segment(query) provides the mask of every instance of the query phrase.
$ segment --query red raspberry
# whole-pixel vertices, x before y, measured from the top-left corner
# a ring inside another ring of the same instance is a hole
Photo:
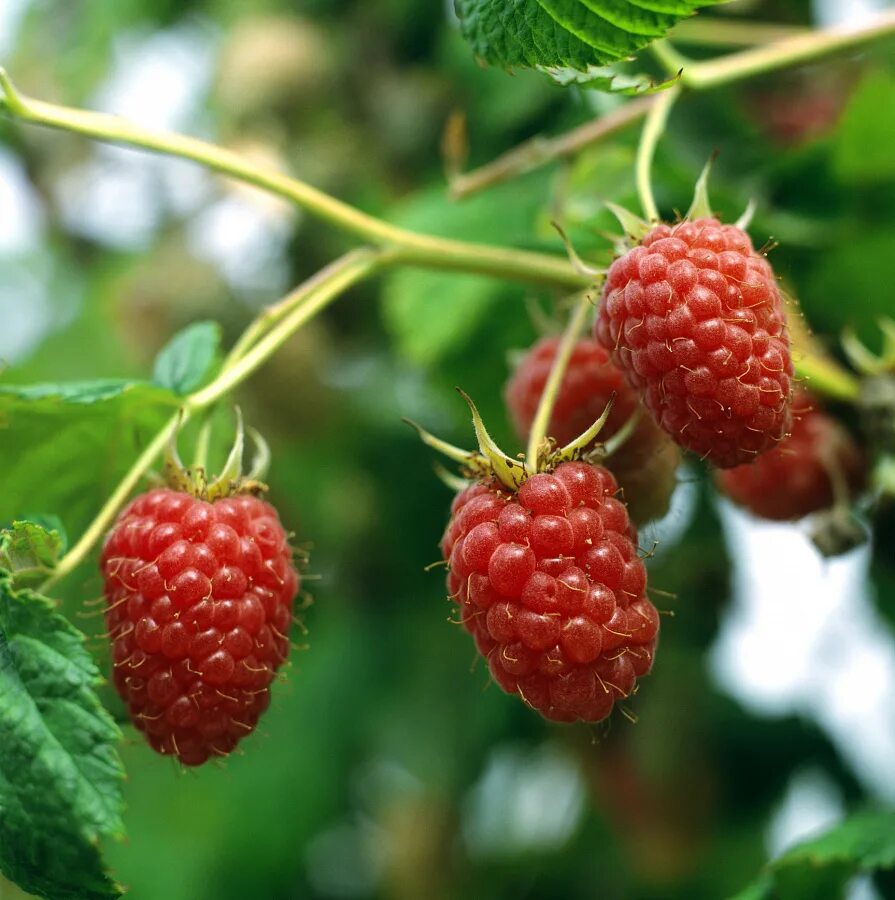
[[[830,508],[835,499],[831,472],[838,471],[847,487],[854,492],[860,490],[864,482],[865,471],[863,455],[847,431],[825,412],[810,407],[811,398],[799,391],[794,402],[798,411],[794,417],[791,434],[778,446],[751,464],[716,473],[716,482],[721,491],[759,517],[774,520],[793,520]]]
[[[613,262],[606,280],[594,333],[639,392],[656,420],[675,441],[723,468],[736,466],[775,446],[787,433],[790,423],[792,365],[782,299],[768,262],[754,251],[748,235],[735,225],[721,225],[715,218],[702,218],[672,226],[660,223],[638,245]]]
[[[122,511],[107,537],[101,557],[115,684],[134,722],[157,752],[177,756],[185,765],[200,765],[212,756],[225,756],[252,730],[269,703],[269,688],[275,673],[288,655],[293,602],[299,583],[288,540],[274,508],[256,497],[243,495],[206,502],[184,492],[158,488],[137,497]]]
[[[452,517],[440,545],[449,566],[448,590],[460,608],[461,621],[488,662],[493,678],[505,692],[516,694],[547,718],[562,722],[599,721],[609,716],[615,702],[630,696],[637,678],[650,672],[657,640],[658,614],[646,595],[646,569],[636,553],[636,536],[624,505],[613,496],[618,487],[607,469],[582,462],[563,462],[550,474],[533,474],[513,493],[495,480],[481,481],[460,492],[452,504]]]
[[[608,352],[595,339],[583,338],[576,342],[557,395],[547,433],[562,446],[574,440],[599,418],[614,392],[615,398],[611,412],[596,441],[604,442],[622,428],[641,403],[637,394],[626,382],[622,373],[611,361]],[[659,517],[667,511],[671,495],[676,484],[676,471],[680,460],[677,448],[644,411],[633,432],[616,454],[602,462],[615,475],[633,521],[640,523]],[[550,337],[539,340],[522,358],[505,386],[505,400],[517,433],[522,440],[526,440],[554,362],[560,338]]]

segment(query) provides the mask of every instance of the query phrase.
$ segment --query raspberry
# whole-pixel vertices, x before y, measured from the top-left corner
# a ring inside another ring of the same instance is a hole
[[[777,447],[769,451],[751,464],[716,473],[716,482],[722,492],[757,516],[773,520],[794,520],[832,507],[835,500],[833,477],[842,477],[844,486],[853,491],[859,491],[863,485],[865,471],[862,453],[847,431],[825,412],[811,407],[811,398],[802,392],[797,392],[794,404],[799,411],[794,417],[791,434]]]
[[[673,225],[655,225],[641,243],[613,262],[606,279],[595,329],[595,335],[643,398],[654,418],[676,442],[724,469],[750,461],[782,440],[790,425],[792,365],[782,300],[768,262],[755,252],[744,230],[708,217]]]
[[[615,394],[612,410],[597,439],[602,443],[621,429],[640,404],[638,395],[626,382],[622,373],[611,361],[608,353],[595,339],[583,338],[576,342],[556,398],[547,433],[561,446],[571,442],[601,415],[610,399]],[[633,432],[618,451],[602,462],[616,476],[633,522],[642,523],[661,516],[667,511],[671,495],[676,484],[676,471],[680,460],[679,451],[647,414],[642,414]],[[561,340],[551,336],[538,341],[521,359],[505,387],[505,399],[515,430],[521,439],[526,440]]]
[[[156,752],[177,756],[185,765],[200,765],[212,756],[225,756],[252,730],[269,703],[269,688],[275,673],[288,656],[292,608],[299,583],[287,537],[272,505],[247,494],[207,502],[181,491],[154,489],[137,497],[124,509],[108,534],[101,557],[108,631],[111,637],[114,682],[133,719]]]
[[[481,480],[457,494],[452,506],[452,516],[440,546],[449,568],[447,584],[452,599],[459,604],[461,620],[489,665],[493,678],[504,691],[516,694],[547,718],[563,722],[603,720],[610,714],[615,702],[630,695],[637,679],[651,670],[659,627],[657,611],[646,596],[646,569],[636,553],[636,536],[624,505],[614,497],[617,485],[608,469],[582,462],[562,462],[552,474],[533,474],[514,492],[494,479]]]

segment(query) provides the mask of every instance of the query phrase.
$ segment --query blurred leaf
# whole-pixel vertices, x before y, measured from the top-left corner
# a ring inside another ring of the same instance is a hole
[[[807,289],[802,290],[800,296],[806,309],[810,309],[817,324],[836,334],[850,325],[864,340],[876,340],[878,336],[877,320],[882,315],[890,314],[892,310],[892,287],[891,264],[895,256],[895,230],[890,226],[866,230],[859,239],[843,241],[818,256],[817,263],[811,271]]]
[[[179,399],[169,391],[144,383],[108,380],[60,384],[0,385],[0,469],[4,474],[4,486],[0,498],[0,523],[24,518],[29,510],[49,510],[61,517],[70,533],[77,533],[99,508],[129,465],[176,407]]]
[[[847,107],[835,140],[833,159],[835,173],[845,183],[850,185],[870,184],[895,178],[895,155],[892,151],[892,138],[895,133],[895,103],[891,100],[895,94],[895,74],[880,70],[866,76],[855,91]]]
[[[101,678],[84,645],[84,636],[55,610],[51,601],[29,589],[15,589],[10,564],[19,565],[28,546],[35,562],[50,563],[58,544],[56,536],[24,522],[0,538],[0,804],[0,871],[27,891],[54,898],[107,898],[120,896],[121,890],[104,870],[98,843],[103,837],[123,836],[121,783],[124,774],[116,746],[121,734],[93,690]]]
[[[221,338],[221,329],[218,323],[209,321],[192,324],[183,329],[170,340],[160,352],[155,362],[153,373],[153,383],[169,389],[180,395],[185,395],[197,389],[210,376],[219,353]]]
[[[756,882],[738,895],[736,900],[784,900],[835,895],[854,874],[895,868],[895,811],[876,811],[856,814],[823,834],[803,842],[789,850],[771,864]]]
[[[413,362],[431,364],[465,344],[497,301],[509,293],[518,293],[518,289],[492,278],[408,269],[400,269],[388,277],[383,289],[383,314],[387,328],[396,341],[400,352]],[[462,202],[451,201],[440,187],[419,194],[399,212],[395,220],[406,228],[472,241],[492,241],[506,244],[531,242],[534,222],[546,195],[546,180],[541,175],[502,185]]]
[[[476,55],[495,65],[534,67],[566,67],[581,70],[621,60],[666,34],[678,21],[691,15],[700,7],[722,1],[665,0],[657,11],[627,0],[464,0],[455,0],[455,8],[461,20],[463,34],[471,44]]]
[[[58,531],[47,529],[37,523],[30,521],[15,521],[11,526],[0,531],[0,567],[11,575],[18,586],[30,581],[44,579],[55,566],[62,549],[62,542]]]

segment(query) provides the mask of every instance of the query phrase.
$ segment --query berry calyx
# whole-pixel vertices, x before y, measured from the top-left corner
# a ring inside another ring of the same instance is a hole
[[[757,516],[777,521],[795,520],[831,508],[838,500],[847,505],[850,497],[863,487],[865,476],[864,458],[858,446],[846,430],[833,418],[815,405],[811,397],[803,391],[798,391],[794,403],[795,411],[790,435],[775,448],[764,454],[752,463],[716,473],[716,482],[720,491]]]
[[[651,414],[674,441],[723,469],[742,464],[773,448],[789,431],[793,371],[782,298],[768,261],[754,250],[748,235],[736,225],[722,225],[717,218],[703,216],[674,225],[661,224],[651,227],[639,243],[614,261],[606,277],[594,333],[644,401]]]
[[[593,338],[581,338],[575,343],[552,410],[548,432],[560,445],[570,442],[598,417],[614,397],[610,413],[598,436],[603,441],[617,434],[642,407],[637,393],[626,381],[623,374],[611,360],[608,351]],[[638,417],[629,435],[613,454],[598,460],[614,473],[633,521],[638,524],[660,517],[667,511],[676,482],[676,472],[680,459],[679,450],[644,410]],[[556,358],[560,340],[557,336],[538,340],[521,358],[505,387],[505,400],[515,429],[521,440],[526,440]],[[596,448],[593,442],[584,452]]]
[[[286,533],[273,506],[245,490],[260,491],[263,486],[228,474],[229,490],[217,482],[210,499],[182,489],[156,488],[139,495],[122,511],[106,537],[100,560],[106,603],[106,621],[112,646],[113,680],[134,724],[158,753],[177,757],[184,765],[197,766],[216,756],[226,756],[255,728],[259,717],[270,703],[270,683],[288,655],[294,601],[300,582]],[[197,474],[181,470],[173,480],[181,486]],[[241,427],[237,443],[241,462]]]

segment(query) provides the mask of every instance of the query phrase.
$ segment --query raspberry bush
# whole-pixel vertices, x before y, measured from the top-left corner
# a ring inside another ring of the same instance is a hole
[[[46,1],[0,15],[0,550],[0,895],[105,900],[127,893],[148,898],[623,896],[784,898],[892,895],[891,694],[895,689],[891,601],[895,440],[895,310],[891,296],[895,15],[887,10],[841,27],[821,23],[833,5],[756,4],[720,13],[711,1],[456,0],[455,4],[318,3],[313,8]],[[807,795],[843,815],[824,835],[794,846],[786,827]],[[453,386],[468,400],[477,449],[467,450]],[[791,848],[763,866],[755,834]],[[257,447],[251,471],[242,472],[244,442]],[[735,515],[720,495],[773,525]]]

